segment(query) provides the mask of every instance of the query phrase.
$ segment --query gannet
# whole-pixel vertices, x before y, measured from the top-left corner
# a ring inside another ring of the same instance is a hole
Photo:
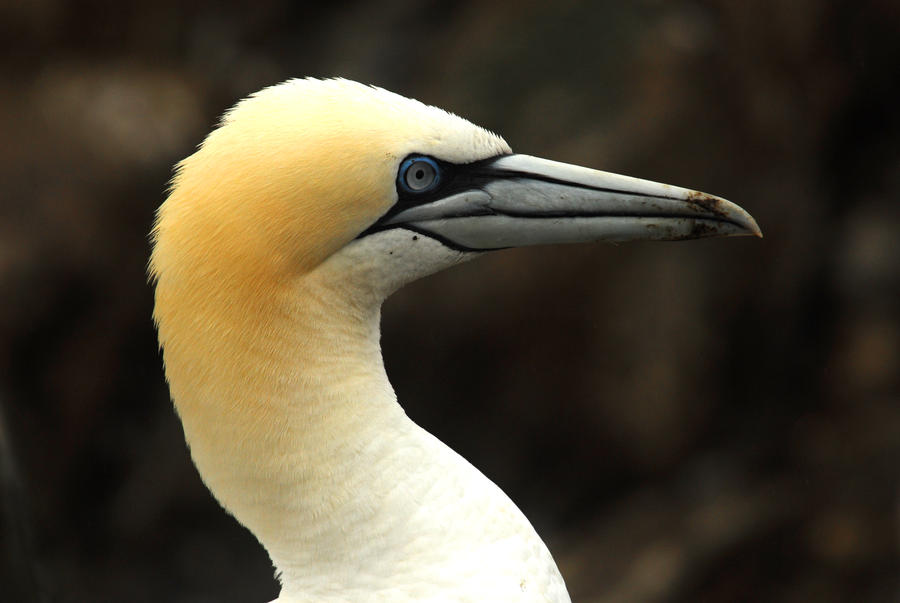
[[[503,138],[450,113],[381,89],[342,79],[295,79],[260,91],[234,105],[196,151],[178,164],[167,199],[157,211],[149,271],[155,290],[155,316],[167,379],[193,460],[203,480],[222,506],[253,533],[269,554],[281,584],[278,603],[392,601],[569,602],[566,586],[548,549],[516,505],[477,469],[406,416],[387,378],[380,348],[380,307],[387,296],[406,283],[495,249],[529,245],[597,241],[670,240],[729,235],[761,235],[750,214],[724,199],[681,188],[513,153]]]

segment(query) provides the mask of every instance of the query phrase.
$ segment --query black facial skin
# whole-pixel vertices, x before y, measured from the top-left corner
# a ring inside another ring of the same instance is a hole
[[[438,167],[440,180],[437,186],[422,192],[411,191],[400,185],[399,179],[404,177],[404,173],[398,173],[397,178],[398,201],[372,225],[356,237],[362,238],[368,235],[395,227],[401,227],[412,230],[416,230],[404,224],[385,224],[395,215],[412,207],[423,205],[466,191],[483,189],[485,185],[496,178],[511,175],[509,171],[494,169],[490,166],[504,154],[465,164],[457,164],[415,153],[401,160],[401,166],[408,158],[427,157],[436,163]],[[464,214],[468,216],[490,214],[487,210]],[[433,238],[433,234],[421,233]],[[459,245],[453,244],[452,247],[459,249]]]

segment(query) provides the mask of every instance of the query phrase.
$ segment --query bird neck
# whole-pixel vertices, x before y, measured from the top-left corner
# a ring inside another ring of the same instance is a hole
[[[258,538],[270,555],[286,591],[314,592],[325,584],[347,584],[356,579],[353,568],[365,567],[388,583],[412,542],[432,542],[428,549],[440,551],[439,534],[427,534],[433,497],[453,505],[433,484],[460,471],[491,484],[467,463],[408,419],[398,403],[385,373],[380,346],[380,309],[382,292],[339,285],[323,270],[277,285],[248,284],[247,290],[224,281],[220,291],[207,291],[204,303],[195,303],[174,334],[169,321],[160,321],[168,379],[195,463],[204,481],[222,505]],[[157,303],[165,303],[167,282],[158,284]]]
[[[306,278],[258,293],[265,303],[241,303],[239,291],[230,291],[231,303],[216,304],[221,315],[201,317],[212,328],[193,333],[189,359],[182,357],[183,347],[174,342],[165,348],[167,373],[192,456],[204,480],[221,504],[257,536],[281,571],[300,557],[320,552],[325,543],[340,541],[327,532],[342,526],[328,522],[346,512],[341,509],[362,504],[353,485],[367,474],[375,441],[409,429],[411,424],[399,406],[385,374],[379,342],[380,304],[363,304]]]
[[[552,588],[566,600],[564,586],[550,555],[528,521],[501,490],[457,454],[413,423],[400,408],[384,370],[380,346],[380,306],[384,298],[405,280],[422,274],[410,255],[408,267],[402,255],[389,272],[372,268],[373,249],[358,245],[356,252],[340,254],[310,273],[295,277],[209,278],[207,271],[168,273],[157,281],[156,314],[170,387],[196,466],[213,495],[265,546],[283,582],[281,601],[367,600],[377,591],[392,601],[403,591],[414,601],[428,595],[440,600],[452,591],[457,600],[511,600],[531,588]]]

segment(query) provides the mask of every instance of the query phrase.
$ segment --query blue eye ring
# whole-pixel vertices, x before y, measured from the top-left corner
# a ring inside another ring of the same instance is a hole
[[[426,156],[410,156],[401,163],[397,178],[398,186],[403,192],[414,194],[422,194],[435,189],[439,184],[441,177],[440,167],[436,161]]]

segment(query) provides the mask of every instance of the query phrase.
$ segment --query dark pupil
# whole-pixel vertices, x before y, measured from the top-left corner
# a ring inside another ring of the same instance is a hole
[[[424,170],[420,168],[415,173],[416,180],[417,179],[422,179],[424,176]]]

